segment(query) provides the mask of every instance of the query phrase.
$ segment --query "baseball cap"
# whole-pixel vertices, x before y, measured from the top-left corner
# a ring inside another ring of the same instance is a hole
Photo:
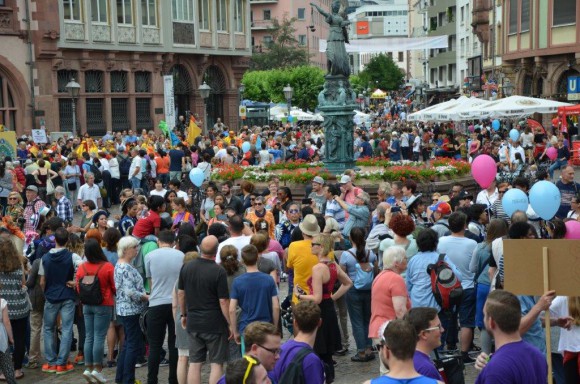
[[[317,177],[314,177],[312,181],[317,183],[323,185],[325,184],[325,180],[321,177],[319,176],[315,176]]]
[[[443,202],[441,201],[436,204],[432,206],[428,207],[431,211],[440,213],[443,215],[447,215],[451,214],[451,207],[447,202]]]
[[[345,184],[349,182],[351,182],[351,177],[347,175],[343,175],[340,180],[340,184]]]
[[[34,191],[38,193],[38,191],[39,191],[37,186],[33,185],[28,185],[30,186],[26,187],[26,190],[29,190]]]
[[[462,190],[457,196],[459,200],[468,199],[474,200],[473,199],[473,195],[466,190]]]

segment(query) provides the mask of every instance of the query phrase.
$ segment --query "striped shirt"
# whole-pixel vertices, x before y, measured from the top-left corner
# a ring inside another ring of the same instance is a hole
[[[23,270],[19,268],[11,272],[0,272],[0,296],[6,300],[8,304],[8,313],[11,320],[21,319],[27,317],[30,311],[30,308],[26,292],[26,287],[23,288]]]
[[[335,219],[339,225],[341,231],[342,231],[346,222],[346,214],[343,208],[334,200],[328,200],[326,204],[325,217],[331,217]]]

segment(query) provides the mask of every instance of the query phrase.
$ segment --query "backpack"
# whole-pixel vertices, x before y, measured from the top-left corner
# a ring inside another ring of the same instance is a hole
[[[131,163],[132,161],[127,157],[120,157],[119,167],[120,175],[123,176],[128,176],[130,171]]]
[[[428,265],[427,272],[430,276],[431,282],[431,286],[433,294],[437,303],[441,306],[442,310],[451,310],[456,305],[460,304],[462,298],[463,290],[461,283],[449,265],[444,260],[445,254],[440,254],[437,263]]]
[[[349,249],[347,252],[354,256],[356,262],[355,265],[355,271],[356,269],[355,276],[353,283],[354,287],[359,290],[370,290],[374,279],[374,269],[370,263],[368,262],[369,258],[369,251],[367,251],[367,255],[366,259],[367,261],[363,264],[368,264],[369,270],[365,270],[358,261],[356,261],[356,257]]]
[[[143,278],[146,282],[145,261],[145,252],[144,246],[149,243],[157,243],[157,237],[153,235],[149,235],[139,240],[137,255],[131,262],[132,266],[136,269]]]
[[[90,163],[87,163],[89,167],[91,173],[93,173],[95,178],[94,183],[97,184],[101,183],[103,181],[102,174],[98,167],[94,164]]]
[[[294,356],[290,363],[286,368],[283,373],[278,382],[278,384],[306,384],[306,380],[304,376],[303,367],[303,362],[306,356],[307,356],[314,351],[310,348],[304,347]]]
[[[103,301],[103,296],[101,291],[100,282],[98,277],[98,273],[105,264],[106,263],[101,264],[94,275],[89,275],[87,271],[84,263],[83,262],[82,267],[86,275],[79,281],[79,298],[82,304],[87,305],[101,305]]]

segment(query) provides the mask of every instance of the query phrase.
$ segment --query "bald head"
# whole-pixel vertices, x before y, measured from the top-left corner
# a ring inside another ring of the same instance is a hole
[[[215,258],[217,253],[219,242],[216,236],[210,235],[204,238],[201,243],[200,248],[201,253],[202,257],[211,259]]]

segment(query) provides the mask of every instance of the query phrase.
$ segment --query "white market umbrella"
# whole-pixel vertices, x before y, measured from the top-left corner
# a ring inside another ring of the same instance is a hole
[[[451,105],[438,111],[436,115],[436,121],[454,121],[469,120],[480,117],[478,114],[473,112],[474,109],[483,107],[489,103],[489,101],[473,97],[469,98],[462,98],[460,97],[455,105]]]
[[[480,113],[482,117],[514,117],[530,115],[536,113],[557,113],[557,108],[572,105],[572,104],[549,100],[515,95],[509,97],[492,101],[473,110],[474,113]]]
[[[370,123],[371,119],[371,116],[368,114],[366,114],[358,110],[354,110],[355,114],[353,117],[353,121],[358,125],[360,125],[364,122],[365,123]]]
[[[452,99],[426,108],[422,110],[413,113],[407,116],[407,120],[412,121],[433,121],[435,118],[437,113],[445,108],[453,106],[457,104],[457,99]]]

